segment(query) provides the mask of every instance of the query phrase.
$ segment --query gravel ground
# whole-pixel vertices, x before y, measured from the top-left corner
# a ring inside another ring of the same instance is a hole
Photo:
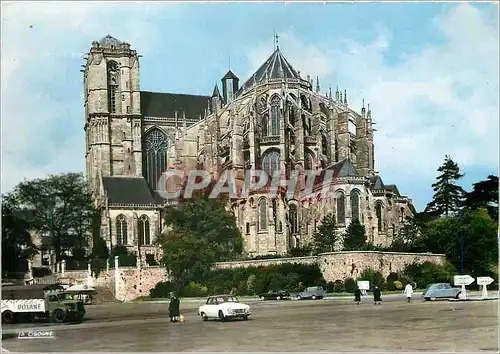
[[[403,296],[387,296],[381,305],[374,305],[370,296],[359,306],[348,300],[284,301],[248,302],[252,307],[252,318],[248,321],[235,321],[225,322],[213,321],[203,322],[197,315],[197,308],[200,303],[188,302],[181,304],[181,310],[185,317],[184,323],[170,323],[168,317],[168,304],[143,303],[96,305],[87,307],[88,319],[83,323],[62,325],[40,324],[22,324],[3,327],[4,336],[2,347],[12,352],[95,351],[279,351],[465,351],[498,351],[498,300],[490,301],[450,302],[446,301],[428,302],[416,300],[408,305]],[[19,340],[16,335],[19,329],[54,329],[55,339],[41,339]]]

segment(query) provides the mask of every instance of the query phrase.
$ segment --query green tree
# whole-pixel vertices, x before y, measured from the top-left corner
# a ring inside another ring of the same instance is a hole
[[[24,181],[17,185],[9,197],[12,201],[14,211],[18,217],[27,221],[34,230],[41,234],[50,236],[52,248],[55,252],[57,261],[62,260],[64,252],[88,247],[88,241],[92,232],[92,221],[96,212],[93,206],[91,195],[86,181],[83,175],[78,173],[65,173],[67,174],[51,175],[46,178]]]
[[[463,237],[464,253],[464,271],[472,276],[481,276],[491,274],[491,268],[498,260],[497,224],[488,214],[487,209],[480,209],[478,210],[465,212],[462,222],[459,217],[444,218],[438,219],[428,222],[422,236],[422,243],[427,250],[436,253],[446,254],[449,261],[458,269],[460,269],[461,263],[461,240]]]
[[[422,241],[422,236],[425,231],[426,227],[428,221],[433,220],[425,212],[415,214],[413,217],[407,219],[402,228],[400,228],[389,248],[391,251],[402,252],[424,252],[428,251]]]
[[[498,222],[499,188],[499,180],[498,176],[489,175],[487,179],[473,184],[473,190],[465,195],[464,207],[469,210],[476,210],[482,208],[488,209],[487,210],[492,219]]]
[[[358,250],[364,247],[366,243],[366,238],[365,227],[358,221],[360,220],[354,219],[349,225],[346,231],[344,238],[344,250]]]
[[[313,249],[315,253],[329,252],[333,252],[335,250],[335,246],[340,237],[336,227],[336,222],[335,217],[333,213],[326,215],[323,219],[320,226],[318,227],[316,232],[313,235]]]
[[[450,156],[447,155],[443,164],[438,169],[439,174],[436,182],[431,185],[434,191],[433,199],[426,207],[425,212],[436,217],[445,216],[447,217],[451,214],[453,214],[459,210],[463,200],[464,192],[463,188],[455,184],[455,182],[464,176],[460,171],[458,164],[452,160]]]
[[[163,262],[175,280],[177,285],[183,287],[191,280],[196,282],[203,280],[215,262],[230,260],[242,252],[243,243],[240,231],[237,226],[234,215],[225,208],[225,201],[201,197],[186,200],[177,207],[168,207],[165,212],[165,220],[170,229],[157,239],[163,250]]]
[[[7,197],[2,200],[2,273],[4,277],[10,272],[21,272],[25,270],[22,264],[31,259],[38,252],[38,248],[33,243],[29,230],[30,226],[27,221],[17,216],[14,210],[13,201]]]

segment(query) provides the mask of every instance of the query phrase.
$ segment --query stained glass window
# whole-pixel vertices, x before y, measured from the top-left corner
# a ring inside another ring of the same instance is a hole
[[[122,245],[127,245],[128,243],[127,230],[127,221],[125,216],[121,214],[116,219],[116,239],[117,244]]]
[[[167,169],[168,157],[168,148],[169,142],[167,136],[156,127],[147,133],[144,140],[144,154],[145,176],[150,186],[153,190],[157,190],[157,184],[163,172]]]
[[[268,174],[269,178],[273,178],[274,171],[279,171],[280,156],[280,152],[275,150],[272,150],[265,153],[262,160],[262,167],[264,171]]]
[[[138,221],[138,238],[141,245],[149,245],[151,244],[150,233],[150,224],[149,219],[146,215],[142,215]]]

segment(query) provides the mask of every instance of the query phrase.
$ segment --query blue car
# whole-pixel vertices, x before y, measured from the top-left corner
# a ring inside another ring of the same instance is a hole
[[[461,288],[456,288],[447,283],[436,283],[434,284],[430,284],[425,290],[422,294],[425,300],[429,301],[430,300],[442,299],[447,298],[458,298],[461,292]]]

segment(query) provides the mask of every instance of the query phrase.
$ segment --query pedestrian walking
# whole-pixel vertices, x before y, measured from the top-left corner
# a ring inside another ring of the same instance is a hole
[[[356,287],[356,289],[354,293],[355,300],[357,303],[357,305],[359,305],[361,300],[361,296],[362,294],[360,289],[358,288],[360,287]]]
[[[170,321],[172,322],[176,322],[179,320],[180,314],[180,301],[174,294],[171,296],[171,300],[169,304],[169,313]]]
[[[411,299],[413,292],[413,288],[411,284],[409,283],[408,283],[405,288],[404,292],[406,296],[408,303],[412,302],[411,301]]]
[[[382,300],[381,297],[381,290],[377,285],[374,290],[374,303],[375,305],[378,304],[380,305]]]

